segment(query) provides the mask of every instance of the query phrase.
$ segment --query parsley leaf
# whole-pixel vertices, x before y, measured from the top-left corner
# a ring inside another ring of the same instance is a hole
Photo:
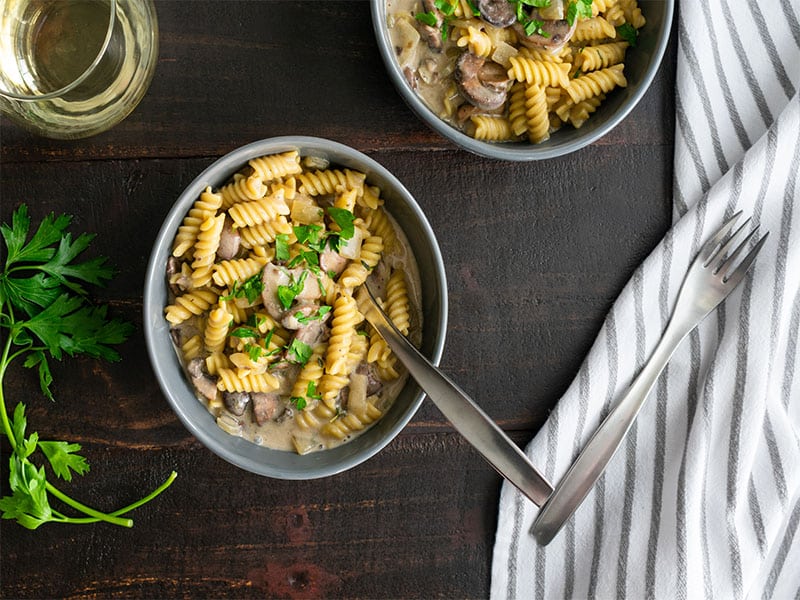
[[[246,298],[249,303],[253,304],[264,289],[264,285],[261,272],[259,272],[247,279],[240,285],[238,281],[234,281],[230,294],[219,298],[224,301],[236,298]]]
[[[434,27],[437,25],[437,17],[433,11],[429,11],[424,13],[416,13],[415,18],[419,21],[429,26]]]
[[[311,346],[297,339],[293,339],[287,350],[287,357],[290,361],[301,365],[305,365],[311,357],[313,350]]]
[[[592,0],[572,0],[567,7],[566,18],[567,22],[571,27],[575,22],[576,18],[592,18]]]
[[[285,261],[289,259],[289,238],[288,234],[277,234],[275,241],[275,259],[281,261]]]
[[[303,410],[307,407],[307,402],[305,398],[301,397],[290,397],[290,403],[294,404],[298,410]]]
[[[82,354],[111,361],[119,360],[119,353],[112,347],[125,341],[134,329],[129,323],[107,317],[107,306],[89,304],[83,284],[101,285],[112,276],[113,270],[105,265],[106,259],[101,257],[78,263],[75,259],[88,248],[94,236],[84,233],[75,238],[66,229],[72,219],[68,216],[46,216],[30,238],[31,224],[26,205],[21,205],[12,215],[11,225],[1,223],[0,230],[5,246],[6,261],[0,274],[0,339],[4,345],[0,354],[0,421],[11,444],[8,478],[11,495],[0,498],[0,512],[3,519],[13,519],[26,528],[35,529],[47,522],[84,523],[103,521],[127,527],[132,526],[132,520],[122,516],[154,498],[170,485],[177,475],[173,472],[162,485],[128,507],[112,513],[103,513],[76,501],[49,482],[43,466],[37,467],[31,459],[44,456],[57,477],[70,482],[74,473],[83,474],[89,470],[88,461],[78,454],[81,445],[60,441],[41,441],[35,431],[26,437],[27,422],[24,404],[18,403],[9,421],[3,395],[3,379],[10,363],[23,356],[25,368],[37,368],[42,392],[49,399],[54,399],[50,387],[53,378],[47,360]],[[73,518],[51,508],[49,502],[49,494],[84,516]]]
[[[232,337],[243,338],[260,338],[260,332],[250,327],[240,326],[233,330],[228,334]]]
[[[323,305],[313,314],[308,316],[304,315],[299,311],[295,313],[295,317],[299,323],[305,325],[312,321],[320,320],[331,310],[331,306]]]
[[[302,292],[309,272],[304,270],[296,282],[292,276],[289,286],[279,285],[277,288],[277,295],[280,302],[284,309],[288,310],[291,306],[296,296]]]
[[[339,235],[341,239],[348,240],[352,238],[354,234],[354,224],[355,216],[350,210],[334,207],[328,207],[327,211],[339,228]]]
[[[67,481],[72,481],[72,470],[81,476],[91,468],[85,458],[75,453],[82,448],[79,444],[60,441],[42,441],[38,444],[50,463],[53,470],[56,475]]]
[[[620,38],[629,43],[631,47],[636,47],[638,40],[638,30],[629,23],[624,23],[617,27],[616,30]]]

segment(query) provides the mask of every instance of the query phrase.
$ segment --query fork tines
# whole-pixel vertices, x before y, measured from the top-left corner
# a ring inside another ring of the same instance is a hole
[[[706,243],[700,251],[699,256],[703,263],[703,267],[708,268],[714,262],[712,272],[721,277],[724,283],[731,283],[734,287],[749,269],[768,236],[769,232],[765,233],[755,244],[747,255],[734,267],[735,262],[739,256],[747,247],[750,241],[757,232],[757,226],[755,227],[733,248],[741,232],[747,227],[751,220],[749,217],[723,242],[743,212],[739,211],[732,216]]]

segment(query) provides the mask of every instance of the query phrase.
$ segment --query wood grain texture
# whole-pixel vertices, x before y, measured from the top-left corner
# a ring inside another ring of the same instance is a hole
[[[521,446],[531,439],[572,380],[620,289],[670,226],[675,40],[651,89],[627,120],[602,140],[565,158],[524,164],[488,160],[460,151],[417,120],[392,87],[376,48],[366,1],[301,2],[297,1],[232,2],[171,0],[157,3],[161,29],[159,64],[151,89],[134,114],[110,132],[81,142],[41,140],[0,120],[0,220],[6,222],[19,202],[26,202],[35,221],[51,211],[74,214],[73,230],[98,233],[92,252],[108,256],[120,271],[112,286],[93,294],[137,327],[135,335],[121,347],[122,361],[111,365],[77,357],[53,366],[55,404],[40,398],[35,374],[15,365],[5,378],[7,404],[28,403],[30,427],[47,438],[83,443],[93,470],[65,487],[87,502],[109,510],[127,503],[177,469],[179,477],[167,494],[135,512],[131,531],[110,526],[46,526],[35,532],[1,522],[0,597],[171,597],[380,598],[487,597],[500,480],[428,401],[389,448],[351,472],[312,482],[272,481],[233,468],[198,444],[172,413],[151,372],[142,335],[142,287],[147,259],[162,220],[183,188],[217,157],[251,140],[283,134],[327,136],[360,149],[390,169],[417,198],[438,237],[448,273],[449,325],[442,366]],[[8,444],[0,442],[0,491],[6,494]]]

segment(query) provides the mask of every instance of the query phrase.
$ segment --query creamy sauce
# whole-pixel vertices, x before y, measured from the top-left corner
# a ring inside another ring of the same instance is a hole
[[[454,117],[456,108],[465,102],[458,91],[452,76],[456,59],[463,51],[452,38],[442,41],[442,48],[440,52],[434,52],[420,36],[417,21],[413,15],[424,11],[420,0],[387,0],[387,26],[395,51],[399,66],[417,94],[434,113],[452,125],[460,128]]]
[[[269,418],[255,419],[253,393],[249,393],[244,411],[222,390],[203,388],[204,378],[216,386],[218,380],[211,366],[214,358],[204,339],[211,311],[223,306],[221,302],[174,325],[172,329],[175,348],[190,381],[197,382],[197,397],[215,418],[221,429],[259,445],[281,450],[305,453],[326,449],[345,443],[369,429],[391,406],[406,383],[408,375],[398,360],[387,370],[384,362],[378,361],[368,364],[365,356],[358,363],[348,358],[349,371],[345,374],[350,381],[335,398],[336,412],[320,421],[320,415],[330,403],[323,404],[313,393],[302,400],[308,403],[303,409],[292,395],[293,387],[303,367],[288,360],[290,341],[281,349],[280,359],[270,364],[266,371],[276,384],[269,392],[273,400],[279,395],[279,402],[271,404]],[[403,271],[408,300],[409,317],[408,338],[416,345],[420,344],[422,327],[420,276],[413,252],[404,233],[393,218],[384,211],[396,239],[382,252],[379,263],[369,271],[370,287],[378,298],[386,298],[387,283],[391,274],[399,270]],[[192,258],[185,255],[177,260],[182,264],[168,273],[171,292],[167,316],[179,296],[195,291],[186,280]],[[258,297],[255,301],[237,297],[236,302],[244,307],[244,313],[254,324],[253,315],[264,315],[267,309]],[[229,335],[240,323],[228,327],[225,350],[216,352],[216,356],[224,354],[223,362],[229,362],[240,340]],[[330,311],[315,344],[326,342],[329,337],[334,311]],[[336,285],[333,279],[317,276],[313,286]],[[364,320],[355,328],[368,336],[373,331]],[[273,328],[277,335],[294,335],[293,329]],[[351,426],[356,415],[370,413],[358,426]],[[220,290],[211,286],[200,290],[212,289],[223,297],[231,292],[231,288]],[[357,205],[354,210],[356,216],[368,214],[369,209]],[[240,250],[236,257],[254,256],[251,250]],[[313,200],[321,205],[333,199],[320,196]],[[295,303],[286,311],[286,315],[303,306]],[[369,349],[369,336],[358,340]],[[326,304],[325,294],[318,300],[320,307]],[[317,360],[323,366],[325,357],[324,352]],[[269,342],[262,339],[261,343],[268,350]],[[373,389],[370,394],[366,393],[368,382]],[[193,341],[200,349],[189,349]],[[364,413],[366,404],[375,407]],[[330,425],[342,418],[342,425]],[[357,298],[358,287],[354,289],[353,298]]]

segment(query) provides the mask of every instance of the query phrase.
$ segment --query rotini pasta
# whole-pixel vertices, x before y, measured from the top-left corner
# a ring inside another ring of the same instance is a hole
[[[419,299],[408,288],[420,289],[411,247],[382,206],[381,189],[368,183],[363,172],[333,167],[324,159],[285,153],[254,158],[215,193],[208,187],[193,205],[177,233],[167,279],[173,284],[164,316],[174,330],[173,340],[199,397],[224,431],[276,448],[306,452],[332,447],[357,435],[381,417],[403,385],[406,375],[386,346],[365,322],[354,296],[365,293],[363,285],[372,275],[376,293],[404,334],[419,339]]]
[[[549,0],[543,3],[528,1],[491,2],[491,10],[473,10],[474,3],[467,0],[437,0],[432,8],[422,0],[395,0],[389,4],[389,34],[397,51],[399,64],[415,91],[434,113],[450,124],[476,139],[489,142],[527,141],[533,145],[544,142],[565,123],[578,128],[600,108],[597,98],[603,99],[616,88],[628,85],[624,70],[626,53],[636,44],[638,31],[646,22],[637,0]],[[435,35],[434,19],[442,34]]]

